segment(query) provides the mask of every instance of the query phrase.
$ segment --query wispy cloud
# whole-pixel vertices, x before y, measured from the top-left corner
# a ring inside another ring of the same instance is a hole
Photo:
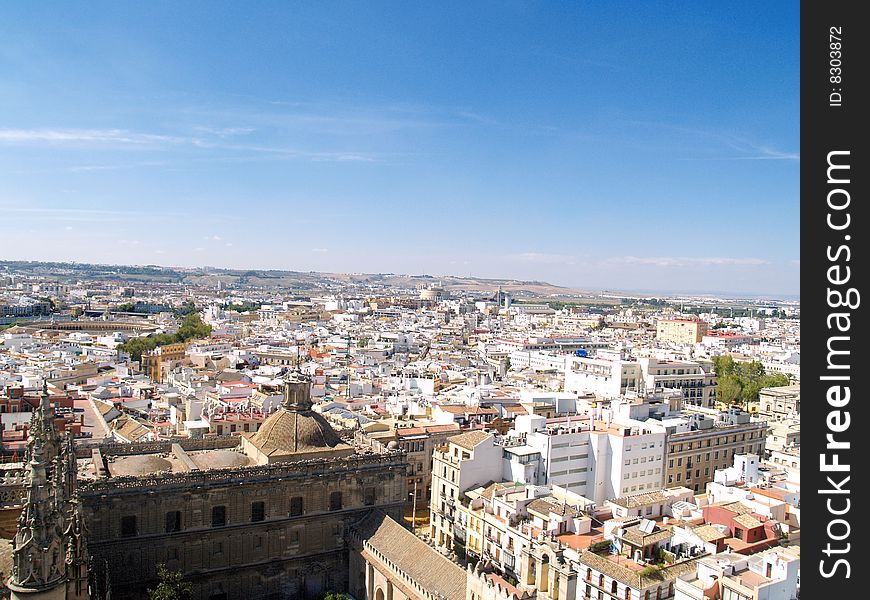
[[[161,150],[187,148],[211,151],[242,153],[243,157],[209,156],[208,160],[268,160],[281,159],[338,162],[375,162],[380,159],[375,154],[347,149],[334,151],[324,151],[295,148],[282,143],[268,144],[242,144],[225,139],[233,135],[239,135],[245,132],[253,132],[254,128],[223,128],[202,131],[202,136],[169,135],[131,131],[123,129],[0,129],[0,144],[41,144],[74,146],[89,145],[140,147]],[[88,164],[69,167],[68,172],[91,172],[122,169],[143,166],[166,166],[166,161],[148,161],[129,164]]]
[[[329,251],[327,248],[314,248],[310,251],[317,253],[325,253]]]
[[[796,153],[781,151],[777,149],[765,146],[760,146],[756,148],[758,153],[758,154],[747,156],[743,156],[733,157],[737,160],[791,160],[800,161],[800,154]]]
[[[6,216],[22,218],[35,217],[42,219],[60,220],[76,222],[111,222],[134,221],[160,219],[170,216],[185,216],[180,213],[170,212],[165,212],[158,214],[151,213],[144,211],[126,211],[106,209],[68,208],[46,207],[5,206],[0,205],[0,212]]]
[[[621,120],[624,124],[648,128],[669,130],[688,139],[707,140],[702,147],[704,151],[703,155],[685,156],[679,160],[775,160],[800,161],[800,153],[780,149],[771,144],[758,142],[751,135],[686,126],[681,124],[635,120]],[[723,149],[728,149],[728,154],[722,154]]]
[[[251,134],[257,129],[248,127],[219,127],[197,126],[192,129],[199,133],[213,135],[220,137],[227,137]]]
[[[94,164],[74,166],[67,169],[70,173],[83,173],[132,169],[143,167],[159,167],[168,165],[169,163],[165,161],[140,161],[142,162],[111,164]]]
[[[644,265],[660,267],[698,267],[721,266],[757,266],[770,264],[769,261],[757,258],[706,257],[649,257],[623,256],[607,259],[611,263],[635,265]]]
[[[578,259],[574,256],[558,254],[530,252],[508,255],[507,258],[515,261],[533,263],[548,264],[574,265]]]
[[[193,139],[157,134],[133,132],[122,129],[0,129],[0,142],[15,143],[35,143],[39,142],[60,143],[113,143],[136,144],[171,143],[192,142]]]

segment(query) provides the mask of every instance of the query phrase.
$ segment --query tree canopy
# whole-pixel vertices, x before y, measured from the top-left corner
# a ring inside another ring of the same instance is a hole
[[[150,600],[189,600],[193,598],[192,584],[184,579],[181,571],[171,571],[164,565],[161,564],[157,566],[157,572],[160,582],[155,588],[147,590]]]
[[[208,338],[211,334],[213,328],[203,322],[198,313],[192,313],[187,315],[178,331],[174,334],[158,334],[153,336],[132,338],[127,342],[118,346],[120,350],[130,353],[132,360],[140,361],[143,353],[152,350],[156,347],[195,339]]]
[[[779,373],[768,374],[761,363],[757,361],[745,362],[736,362],[731,355],[713,357],[714,368],[718,378],[717,399],[722,403],[744,405],[758,400],[760,390],[767,387],[785,386],[789,384],[789,380],[786,375]]]

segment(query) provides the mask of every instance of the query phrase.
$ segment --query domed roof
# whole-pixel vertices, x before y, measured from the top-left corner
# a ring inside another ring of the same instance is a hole
[[[312,411],[292,411],[281,408],[267,419],[259,429],[249,440],[265,454],[301,453],[331,448],[344,444],[331,425],[320,415]]]
[[[340,438],[323,416],[311,410],[310,391],[310,382],[305,378],[295,376],[285,382],[284,398],[279,409],[265,420],[259,430],[248,439],[259,451],[268,456],[314,452],[341,447],[342,449],[349,448]]]

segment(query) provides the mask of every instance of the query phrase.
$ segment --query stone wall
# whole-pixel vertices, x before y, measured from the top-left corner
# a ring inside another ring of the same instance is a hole
[[[81,484],[80,492],[89,530],[89,549],[95,561],[108,565],[115,597],[144,598],[146,588],[154,585],[158,563],[181,571],[193,582],[195,600],[300,598],[330,589],[341,591],[348,588],[348,546],[345,540],[345,531],[375,507],[400,520],[406,493],[406,461],[401,453],[382,455],[362,455],[340,460],[316,460],[266,466],[137,477],[110,478]],[[225,507],[226,525],[211,526],[214,507]],[[292,499],[302,497],[302,514],[291,514]],[[176,510],[180,515],[180,531],[166,531],[174,527]],[[335,506],[333,493],[341,493],[341,507]],[[262,503],[262,521],[251,521],[260,517],[257,503]]]

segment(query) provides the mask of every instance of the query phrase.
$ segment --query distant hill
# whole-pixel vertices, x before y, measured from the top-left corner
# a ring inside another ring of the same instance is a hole
[[[494,292],[499,288],[518,296],[576,297],[579,293],[585,295],[589,293],[540,281],[449,276],[415,275],[371,273],[337,273],[305,272],[286,270],[241,269],[168,267],[156,265],[109,265],[77,263],[22,261],[0,261],[0,269],[59,279],[73,278],[87,280],[116,281],[120,284],[129,283],[170,283],[215,286],[220,282],[225,286],[276,288],[316,292],[349,285],[380,287],[387,289],[416,289],[422,285],[437,284],[452,292],[463,291],[480,294]]]

